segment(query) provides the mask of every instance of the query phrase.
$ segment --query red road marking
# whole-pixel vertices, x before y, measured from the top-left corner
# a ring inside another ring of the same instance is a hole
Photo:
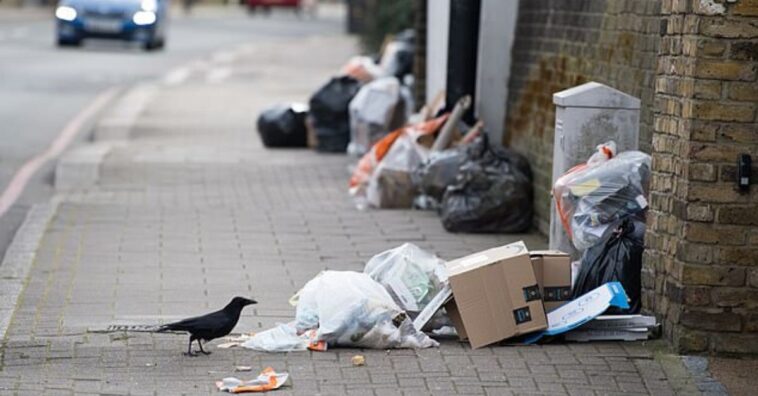
[[[23,191],[31,178],[42,165],[61,154],[64,149],[68,146],[89,119],[100,111],[117,93],[119,89],[115,87],[107,90],[99,95],[84,109],[68,122],[48,148],[43,152],[36,155],[27,161],[14,175],[12,179],[0,197],[0,216],[1,218],[16,201]]]

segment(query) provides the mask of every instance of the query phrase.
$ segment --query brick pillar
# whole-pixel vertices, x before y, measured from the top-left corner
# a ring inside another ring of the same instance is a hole
[[[643,274],[643,303],[646,309],[655,313],[664,325],[664,333],[679,352],[758,353],[758,185],[758,80],[758,0],[664,0],[662,4],[661,35],[657,72],[653,140],[653,176],[651,182],[651,199]],[[747,194],[736,189],[736,161],[742,152],[753,156],[753,184]]]

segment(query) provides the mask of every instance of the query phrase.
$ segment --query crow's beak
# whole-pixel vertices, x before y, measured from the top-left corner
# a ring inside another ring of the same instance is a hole
[[[258,304],[256,303],[258,302],[252,299],[248,299],[247,298],[245,306],[246,305]]]

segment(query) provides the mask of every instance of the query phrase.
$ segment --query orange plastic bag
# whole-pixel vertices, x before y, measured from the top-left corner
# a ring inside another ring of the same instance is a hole
[[[421,153],[425,153],[432,142],[425,145],[423,142],[424,138],[430,137],[439,130],[448,118],[448,113],[436,118],[417,124],[405,126],[392,132],[374,144],[370,150],[359,161],[354,170],[349,182],[349,193],[355,197],[359,208],[366,207],[362,203],[366,195],[366,189],[376,174],[377,169],[399,139],[408,139]],[[414,169],[404,169],[409,173]]]

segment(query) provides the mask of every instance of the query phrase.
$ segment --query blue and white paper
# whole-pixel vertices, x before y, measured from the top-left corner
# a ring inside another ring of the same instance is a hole
[[[623,309],[629,308],[628,298],[622,286],[619,282],[610,282],[591,291],[547,314],[548,328],[542,332],[526,338],[525,343],[530,344],[536,342],[544,336],[552,336],[564,333],[579,327],[600,315],[604,312],[611,306],[615,306]]]

